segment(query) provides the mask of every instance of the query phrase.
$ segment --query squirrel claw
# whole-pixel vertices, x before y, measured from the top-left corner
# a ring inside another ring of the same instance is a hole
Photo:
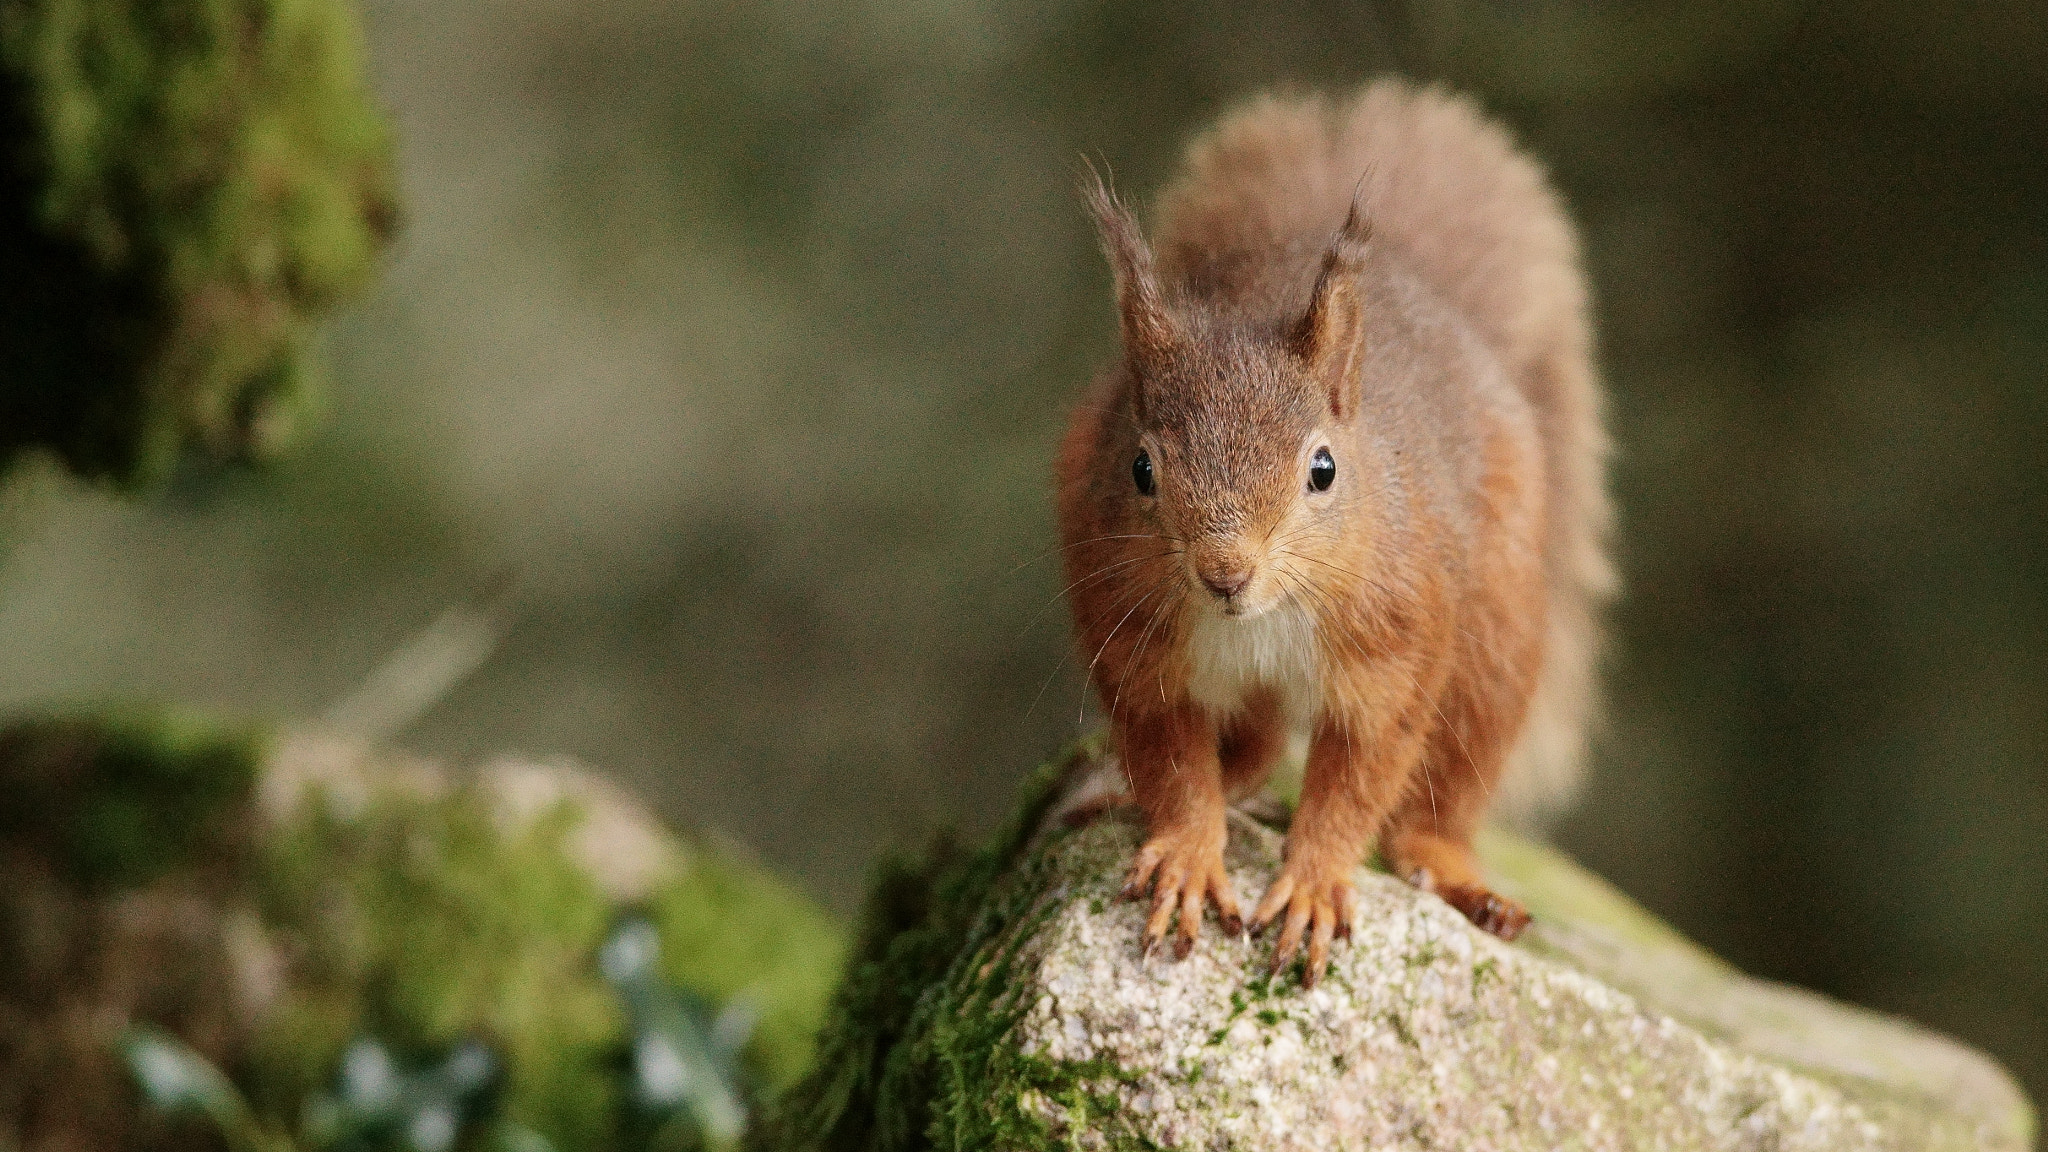
[[[1235,934],[1242,932],[1243,917],[1223,867],[1220,844],[1212,849],[1188,849],[1169,841],[1152,840],[1139,850],[1121,897],[1135,900],[1150,892],[1151,907],[1143,933],[1145,956],[1149,956],[1164,941],[1170,928],[1176,930],[1172,948],[1175,960],[1189,956],[1196,942],[1206,906],[1213,903],[1224,930]]]
[[[1254,926],[1260,928],[1277,920],[1283,925],[1268,969],[1273,976],[1284,972],[1306,945],[1306,963],[1302,979],[1304,988],[1313,988],[1328,965],[1331,944],[1337,938],[1350,938],[1352,914],[1350,885],[1340,880],[1297,880],[1284,869],[1253,915]]]

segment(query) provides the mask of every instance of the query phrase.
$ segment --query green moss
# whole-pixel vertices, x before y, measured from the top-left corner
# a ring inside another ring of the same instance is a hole
[[[286,1116],[330,1078],[345,1045],[357,1035],[375,1036],[404,1057],[422,1060],[470,1037],[483,1038],[503,1054],[508,1070],[506,1113],[564,1148],[600,1147],[615,1127],[619,1098],[612,1067],[625,1040],[624,1011],[594,968],[593,957],[614,912],[585,872],[568,857],[562,841],[577,815],[565,805],[510,833],[496,825],[488,799],[465,787],[439,797],[383,796],[349,819],[336,816],[326,803],[311,803],[272,838],[262,874],[262,916],[296,963],[283,1000],[258,1038],[244,1077],[261,1112]]]
[[[862,918],[856,947],[834,1001],[813,1071],[779,1099],[746,1141],[751,1152],[894,1152],[928,1148],[1034,1148],[1062,1146],[1065,1132],[1092,1131],[1112,1150],[1150,1147],[1118,1118],[1113,1087],[1123,1075],[1111,1062],[1065,1063],[1023,1053],[1001,1041],[1030,1007],[1019,995],[1018,951],[1057,907],[1047,896],[1055,854],[1039,852],[1023,868],[1016,865],[1069,768],[1095,753],[1085,745],[1034,774],[1010,823],[980,850],[964,853],[943,840],[920,859],[890,858],[878,870]]]
[[[1095,1087],[1117,1073],[1106,1061],[1084,1066],[1066,1065],[1023,1053],[1003,1040],[1030,1007],[1019,991],[1029,983],[1016,977],[1017,949],[1033,935],[1053,906],[1043,898],[1050,869],[1048,856],[1040,853],[1027,867],[1011,870],[983,901],[968,905],[979,914],[946,978],[924,995],[913,1018],[910,1042],[893,1053],[880,1102],[877,1146],[885,1149],[1019,1147],[1044,1147],[1055,1135],[1051,1121],[1029,1104],[1041,1099],[1059,1114],[1087,1116],[1099,1128],[1112,1110],[1109,1096]]]
[[[691,1004],[718,1009],[744,999],[758,1015],[742,1055],[738,1092],[760,1094],[792,1083],[807,1065],[845,945],[832,918],[769,874],[707,845],[675,838],[631,905],[602,889],[591,869],[578,790],[537,813],[515,816],[499,783],[488,779],[447,788],[412,769],[385,772],[373,761],[341,775],[345,790],[311,789],[293,811],[269,812],[254,803],[265,770],[297,778],[305,766],[272,762],[267,738],[177,715],[137,712],[111,718],[39,719],[0,730],[0,855],[29,896],[0,910],[0,953],[15,961],[0,976],[0,1058],[64,1043],[81,1049],[75,1064],[0,1059],[23,1092],[71,1091],[72,1080],[93,1080],[104,1127],[71,1133],[92,1147],[147,1126],[118,1092],[113,1048],[98,1065],[73,1023],[83,1018],[157,1027],[220,1064],[265,1132],[299,1133],[308,1102],[334,1087],[344,1049],[372,1038],[404,1069],[438,1068],[461,1042],[482,1041],[504,1067],[487,1110],[542,1135],[561,1152],[643,1146],[662,1113],[629,1105],[631,1027],[625,997],[599,970],[600,944],[626,916],[646,915],[660,935],[661,975]],[[113,908],[169,917],[207,939],[152,953],[154,935],[109,933],[95,926]]]
[[[158,475],[189,441],[227,458],[259,455],[273,447],[304,397],[314,318],[365,281],[394,224],[389,131],[369,96],[357,15],[348,0],[8,0],[0,6],[0,333],[0,473],[29,447],[46,446],[79,474],[134,484]]]
[[[762,1087],[772,1090],[787,1088],[810,1066],[813,1046],[845,957],[843,928],[814,903],[765,872],[729,856],[700,851],[676,880],[664,885],[653,901],[652,918],[663,937],[662,964],[668,980],[717,1002],[746,997],[761,1014],[746,1053]]]
[[[1028,1087],[1075,1108],[1100,1104],[1084,1084],[1090,1073],[1003,1051],[993,1040],[1029,1005],[1003,1000],[1016,944],[1026,938],[1024,916],[1036,901],[1040,869],[1011,870],[1054,798],[1066,770],[1093,751],[1085,745],[1032,775],[1011,822],[973,854],[942,840],[922,857],[890,857],[880,864],[861,915],[855,947],[828,1013],[812,1071],[780,1097],[744,1142],[753,1152],[878,1152],[932,1147],[981,1148],[1044,1133],[1044,1120],[1021,1111]],[[993,1101],[981,1090],[985,1084],[1015,1084]]]
[[[22,721],[0,732],[0,842],[20,846],[51,861],[62,878],[93,891],[140,885],[172,869],[197,860],[226,864],[241,852],[243,816],[265,742],[254,733],[171,712],[135,711],[94,718],[53,718]]]
[[[374,1036],[407,1060],[423,1060],[467,1038],[481,1038],[502,1054],[508,1071],[502,1101],[506,1116],[565,1150],[622,1147],[632,1126],[624,1095],[628,1024],[622,1002],[597,968],[596,954],[609,929],[624,915],[643,910],[659,931],[666,978],[716,1005],[745,996],[761,1014],[745,1055],[762,1088],[787,1085],[806,1065],[844,945],[835,924],[821,909],[765,873],[707,849],[684,848],[682,864],[636,910],[612,902],[568,850],[568,837],[583,817],[574,800],[565,800],[527,823],[507,825],[483,785],[427,795],[392,789],[345,815],[324,799],[308,803],[270,837],[262,869],[262,919],[294,962],[286,993],[270,1014],[241,1073],[261,1114],[282,1118],[331,1078],[343,1048],[356,1036]]]

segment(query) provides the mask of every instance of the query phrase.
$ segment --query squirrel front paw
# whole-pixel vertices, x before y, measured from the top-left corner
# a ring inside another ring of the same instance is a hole
[[[1178,910],[1178,929],[1172,952],[1176,960],[1187,957],[1197,937],[1206,904],[1214,902],[1224,931],[1237,936],[1243,932],[1242,912],[1224,868],[1221,828],[1213,841],[1159,835],[1148,840],[1137,853],[1121,895],[1125,900],[1136,900],[1150,890],[1152,907],[1143,935],[1143,951],[1148,957],[1164,937]]]
[[[1333,939],[1350,939],[1353,920],[1353,888],[1348,875],[1300,866],[1290,859],[1253,913],[1253,930],[1261,931],[1285,911],[1281,932],[1269,970],[1277,975],[1293,961],[1305,936],[1307,940],[1307,962],[1303,979],[1304,987],[1314,987],[1325,967]]]

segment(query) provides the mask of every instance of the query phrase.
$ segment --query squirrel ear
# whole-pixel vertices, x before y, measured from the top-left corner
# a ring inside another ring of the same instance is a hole
[[[1370,231],[1355,200],[1341,230],[1326,252],[1309,306],[1289,336],[1289,345],[1329,390],[1331,410],[1338,420],[1348,420],[1356,407],[1359,384],[1358,373],[1363,354],[1364,316],[1357,276],[1363,267]]]
[[[1132,215],[1098,175],[1085,193],[1094,218],[1102,246],[1115,275],[1123,348],[1136,377],[1142,382],[1150,370],[1161,364],[1181,340],[1180,324],[1168,311],[1156,277],[1153,254]]]

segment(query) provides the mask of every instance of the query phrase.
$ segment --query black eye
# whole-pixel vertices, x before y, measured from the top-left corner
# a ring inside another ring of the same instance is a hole
[[[1141,450],[1132,464],[1132,475],[1137,488],[1143,495],[1150,496],[1155,495],[1155,480],[1153,466],[1148,452]]]
[[[1334,482],[1336,475],[1336,463],[1327,447],[1317,449],[1312,458],[1309,478],[1312,489],[1319,492],[1328,490]]]

